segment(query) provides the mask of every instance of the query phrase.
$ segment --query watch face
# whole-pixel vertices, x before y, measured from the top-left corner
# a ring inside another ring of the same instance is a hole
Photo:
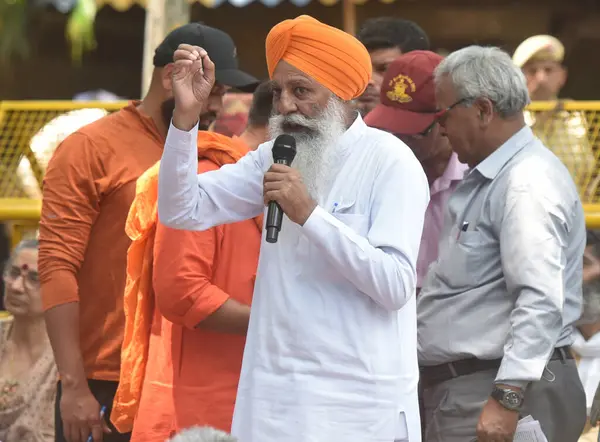
[[[519,394],[511,391],[511,392],[506,393],[504,398],[508,405],[512,407],[518,407],[521,403],[521,398]]]

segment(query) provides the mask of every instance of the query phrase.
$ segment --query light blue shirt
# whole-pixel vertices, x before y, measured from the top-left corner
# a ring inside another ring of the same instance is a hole
[[[582,299],[582,258],[586,240],[585,218],[578,192],[569,173],[561,161],[536,138],[528,127],[524,127],[470,172],[459,185],[449,200],[438,260],[431,266],[418,301],[418,327],[419,361],[421,365],[430,366],[468,358],[490,359],[503,358],[495,382],[521,386],[540,379],[554,348],[571,344],[573,324],[580,316]]]

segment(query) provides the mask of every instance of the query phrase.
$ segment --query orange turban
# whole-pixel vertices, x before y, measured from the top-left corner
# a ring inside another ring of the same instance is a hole
[[[273,27],[266,38],[266,55],[269,74],[271,79],[278,63],[283,60],[314,79],[327,88],[343,100],[350,100],[362,95],[371,77],[371,62],[369,54],[365,47],[352,35],[320,22],[310,16],[304,15],[292,20],[286,20]]]

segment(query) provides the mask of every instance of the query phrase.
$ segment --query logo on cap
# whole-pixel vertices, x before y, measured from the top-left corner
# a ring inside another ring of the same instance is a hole
[[[397,76],[390,80],[389,85],[391,89],[386,94],[391,101],[395,101],[399,103],[407,103],[412,101],[412,97],[410,96],[408,92],[414,93],[416,90],[415,84],[411,78],[403,74]]]

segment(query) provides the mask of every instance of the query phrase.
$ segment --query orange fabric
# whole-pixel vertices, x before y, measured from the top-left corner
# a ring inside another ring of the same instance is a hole
[[[151,118],[141,114],[136,107],[138,103],[132,103],[123,109],[82,128],[67,138],[55,151],[44,178],[42,207],[39,236],[40,243],[39,266],[42,299],[46,310],[71,302],[79,302],[80,318],[80,342],[86,376],[91,379],[119,381],[120,355],[124,324],[123,305],[123,292],[125,285],[126,256],[130,241],[124,230],[127,214],[135,195],[135,184],[139,176],[160,159],[164,140]]]
[[[281,22],[271,29],[266,40],[266,55],[269,75],[272,79],[277,64],[283,60],[313,78],[343,100],[351,100],[361,95],[366,88],[371,78],[372,68],[370,56],[366,48],[353,36],[343,31],[320,22],[306,14],[293,19]]]
[[[136,196],[130,210],[126,225],[126,231],[132,242],[128,252],[127,267],[127,281],[124,298],[126,324],[121,356],[122,366],[120,382],[114,401],[111,419],[116,428],[123,433],[131,431],[138,408],[147,369],[152,323],[156,319],[152,283],[152,271],[157,221],[157,195],[159,162],[141,176],[137,184]],[[202,131],[198,137],[198,154],[200,158],[206,158],[219,167],[236,162],[248,151],[248,147],[239,139],[233,139],[219,134]],[[192,328],[221,305],[228,298],[221,296],[213,310],[204,315],[189,314],[187,326]],[[176,250],[187,245],[193,247],[196,240],[192,237],[185,239],[174,239],[171,246],[175,247],[169,259],[179,261],[174,254]],[[262,228],[262,215],[248,222],[254,223],[254,230],[259,233]],[[176,295],[187,295],[188,291],[175,292]],[[161,267],[159,271],[163,273],[165,269]]]

